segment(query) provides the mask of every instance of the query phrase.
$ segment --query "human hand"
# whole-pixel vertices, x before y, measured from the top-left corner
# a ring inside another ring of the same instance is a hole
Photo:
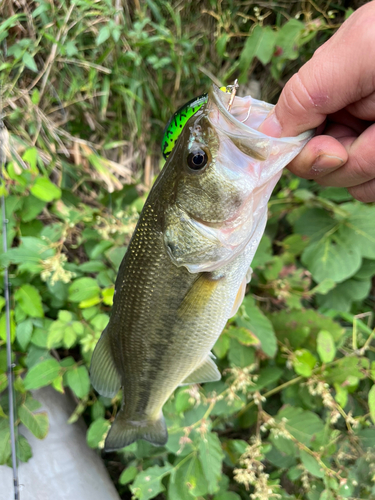
[[[275,137],[295,136],[309,129],[317,128],[317,135],[309,141],[302,151],[288,166],[291,171],[302,178],[314,179],[322,186],[346,187],[351,195],[360,201],[367,202],[375,202],[375,9],[375,0],[356,10],[333,36],[315,52],[313,57],[287,82],[273,111],[261,126],[259,131]]]

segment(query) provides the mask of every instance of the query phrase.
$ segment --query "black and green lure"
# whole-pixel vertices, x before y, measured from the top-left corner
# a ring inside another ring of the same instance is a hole
[[[172,116],[168,122],[164,130],[162,142],[162,154],[166,160],[172,151],[179,136],[186,123],[208,100],[208,94],[204,94],[200,96],[192,99],[178,109]],[[220,90],[228,93],[228,87],[221,87]]]

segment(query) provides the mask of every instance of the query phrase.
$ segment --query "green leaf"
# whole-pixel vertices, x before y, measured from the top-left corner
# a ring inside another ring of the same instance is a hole
[[[35,62],[33,57],[30,53],[26,52],[25,52],[22,58],[23,63],[24,63],[27,68],[34,72],[38,72],[38,69]]]
[[[87,369],[85,366],[80,366],[74,368],[67,371],[66,376],[66,380],[68,385],[73,391],[78,398],[83,398],[89,394],[90,388],[90,381]]]
[[[37,164],[38,153],[36,147],[32,147],[27,149],[23,155],[22,158],[24,161],[29,163],[30,168],[33,172],[38,173]]]
[[[257,25],[254,29],[250,36],[248,37],[240,55],[239,62],[239,68],[241,72],[239,79],[239,83],[246,83],[248,76],[248,71],[253,60],[262,41],[263,35],[263,31],[261,26]]]
[[[31,319],[28,319],[16,325],[16,337],[19,344],[22,350],[26,350],[26,349],[29,344],[31,337],[33,329],[33,324]]]
[[[59,347],[61,346],[61,342],[63,338],[65,325],[61,321],[57,320],[52,323],[49,329],[48,334],[46,346],[49,349]]]
[[[255,362],[255,352],[254,348],[241,345],[236,339],[232,338],[230,340],[230,347],[228,355],[229,363],[230,361],[231,366],[242,367],[247,367]]]
[[[256,56],[262,64],[266,65],[270,62],[274,52],[277,35],[277,32],[273,30],[270,26],[266,26],[262,28],[262,38],[260,43],[256,52]]]
[[[5,373],[0,373],[0,393],[1,393],[6,389],[8,385],[8,381],[7,374]]]
[[[296,464],[296,458],[290,454],[288,454],[283,450],[279,448],[273,447],[266,455],[267,461],[268,461],[275,466],[280,469],[287,469],[292,466]],[[272,442],[278,442],[278,440],[271,439]],[[282,442],[287,442],[289,441],[284,439]],[[293,443],[290,444],[293,446]]]
[[[168,498],[171,500],[190,500],[193,498],[206,495],[208,491],[207,481],[203,473],[202,467],[200,462],[196,456],[193,453],[190,458],[184,461],[181,465],[177,464],[174,467],[178,469],[171,475],[168,491]]]
[[[374,423],[375,423],[375,385],[373,385],[370,390],[368,396],[368,402],[370,413],[371,418]]]
[[[335,288],[336,284],[333,279],[324,279],[324,280],[311,290],[310,293],[313,294],[319,293],[320,294],[325,295],[334,288]]]
[[[241,497],[236,493],[229,491],[221,493],[220,493],[214,496],[213,500],[241,500]]]
[[[109,39],[111,33],[109,28],[108,26],[104,26],[100,28],[99,33],[96,39],[96,45],[98,46],[104,43],[105,41]]]
[[[318,312],[312,309],[298,311],[282,311],[268,315],[274,327],[278,340],[284,344],[290,345],[293,350],[303,345],[308,337],[317,335],[320,330],[325,330],[330,332],[336,342],[341,338],[344,332],[343,327],[331,319],[318,313]]]
[[[259,375],[254,385],[249,388],[249,392],[260,391],[266,387],[273,384],[279,380],[283,373],[282,368],[275,366],[266,366],[259,371]]]
[[[320,478],[324,477],[324,471],[315,458],[310,454],[303,450],[300,450],[300,457],[303,464],[307,471],[312,475],[318,478]]]
[[[0,465],[5,465],[7,462],[11,454],[10,433],[9,427],[9,423],[7,419],[1,419],[0,422]]]
[[[51,202],[52,200],[61,198],[61,189],[58,187],[47,178],[45,177],[39,177],[31,188],[30,190],[33,195],[37,198],[43,201],[47,202]]]
[[[104,442],[105,438],[110,426],[110,422],[103,418],[99,418],[92,423],[88,429],[86,438],[88,446],[92,448],[104,447]]]
[[[54,359],[48,359],[38,364],[33,366],[27,373],[24,380],[24,385],[27,390],[36,389],[51,384],[54,379],[57,378],[60,373],[60,366],[58,362]]]
[[[39,439],[44,439],[48,432],[49,425],[48,420],[48,416],[46,412],[33,413],[24,403],[18,409],[18,415],[23,425],[28,428],[33,435]]]
[[[47,203],[37,198],[30,194],[24,201],[23,207],[21,213],[21,218],[23,222],[29,222],[34,220],[42,211]],[[43,241],[42,244],[46,245]]]
[[[273,258],[271,242],[270,238],[266,235],[263,235],[254,257],[251,265],[254,269],[258,267],[263,268],[265,264]]]
[[[350,279],[338,284],[334,289],[329,292],[324,296],[317,296],[317,301],[320,306],[329,309],[339,310],[345,312],[349,312],[353,302],[360,301],[367,297],[371,289],[371,279],[362,280],[358,280],[354,278]]]
[[[339,207],[346,211],[351,215],[344,221],[344,225],[340,227],[339,235],[343,242],[347,247],[354,247],[358,249],[362,257],[370,259],[375,259],[375,226],[374,222],[375,218],[375,206],[356,202],[343,204]]]
[[[304,349],[301,349],[295,352],[295,356],[293,360],[293,367],[296,373],[305,377],[311,376],[313,368],[314,368],[316,363],[317,363],[317,359],[309,351]]]
[[[248,346],[259,346],[260,344],[259,339],[248,329],[244,327],[238,327],[232,326],[227,330],[226,335],[228,338],[228,345],[230,338],[234,338],[243,345]]]
[[[225,52],[226,46],[228,40],[228,36],[225,32],[224,34],[217,38],[216,43],[216,47],[218,55],[222,58],[223,57]]]
[[[331,238],[326,238],[317,242],[310,244],[305,250],[302,255],[302,261],[311,273],[315,281],[319,283],[326,279],[330,279],[338,283],[343,281],[356,273],[361,265],[361,253],[358,247],[355,246],[349,247],[340,240]]]
[[[317,351],[322,362],[327,363],[332,362],[335,357],[336,351],[336,347],[332,336],[329,332],[325,330],[321,330],[318,334],[317,339]]]
[[[75,344],[77,339],[77,335],[73,325],[71,327],[70,325],[65,328],[63,336],[63,344],[65,348],[69,349]]]
[[[3,313],[0,318],[0,338],[6,342],[7,337],[6,326],[6,313]],[[16,337],[16,327],[14,319],[14,311],[10,311],[10,333],[11,343],[13,343]]]
[[[298,56],[298,50],[299,42],[303,33],[305,29],[305,25],[299,21],[292,19],[287,21],[277,33],[277,37],[275,41],[275,45],[281,48],[282,52],[279,57],[285,60],[295,60]]]
[[[134,466],[129,466],[122,472],[119,479],[119,483],[123,485],[125,485],[134,480],[138,472],[138,469]]]
[[[236,321],[238,325],[247,328],[259,339],[262,351],[269,357],[274,357],[277,350],[277,345],[276,338],[273,326],[271,322],[254,303],[254,302],[251,296],[246,296],[243,302],[243,305],[247,316],[240,316]]]
[[[24,436],[20,435],[18,435],[16,448],[17,458],[22,462],[28,462],[28,461],[32,456],[32,452],[31,447],[27,440]]]
[[[85,278],[80,278],[74,281],[69,288],[69,300],[73,302],[81,302],[90,299],[94,298],[99,295],[100,289],[95,279],[87,277],[83,277]]]
[[[130,488],[135,498],[141,500],[148,500],[157,496],[161,492],[165,491],[165,487],[162,483],[162,479],[169,474],[172,468],[171,464],[167,464],[160,468],[158,465],[149,468],[142,472],[138,474],[133,484]]]
[[[332,217],[328,211],[318,208],[314,208],[312,209],[307,209],[293,224],[295,232],[309,237],[311,242],[315,242],[319,241],[330,231],[337,226],[338,222],[334,219]]]
[[[334,387],[336,392],[335,397],[336,402],[344,409],[348,401],[348,391],[346,387],[342,387],[340,384],[336,383],[335,382]]]
[[[337,361],[337,363],[332,368],[327,368],[326,377],[326,382],[333,384],[343,384],[346,386],[354,385],[354,379],[360,380],[366,378],[365,370],[369,370],[369,362],[368,358],[359,358],[354,356],[352,357],[345,357]]]
[[[39,291],[33,286],[29,284],[24,284],[16,291],[15,295],[15,299],[21,308],[28,316],[35,317],[43,317],[44,314],[43,311],[42,303]]]
[[[213,352],[217,358],[221,359],[225,357],[229,349],[230,345],[230,337],[226,333],[222,333],[216,342],[213,348]]]
[[[198,446],[199,454],[199,459],[202,466],[203,472],[207,482],[208,489],[208,493],[212,494],[216,492],[218,488],[218,484],[222,470],[222,463],[224,456],[221,446],[221,443],[216,433],[208,433],[205,435],[199,437],[199,442]]]
[[[354,277],[358,280],[365,280],[374,276],[375,276],[375,260],[373,260],[363,259],[361,268],[359,270]]]
[[[310,411],[305,411],[297,407],[286,406],[278,412],[277,417],[278,420],[284,418],[286,419],[285,426],[287,431],[295,437],[299,441],[307,446],[308,446],[315,437],[315,435],[324,430],[324,425],[321,419],[314,413]]]

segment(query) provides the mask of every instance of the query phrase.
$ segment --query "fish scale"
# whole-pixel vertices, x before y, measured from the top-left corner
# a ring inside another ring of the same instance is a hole
[[[200,108],[190,117],[182,131],[147,199],[117,277],[111,318],[94,351],[90,371],[92,385],[101,394],[111,398],[123,387],[123,403],[106,439],[105,448],[111,450],[124,447],[141,437],[158,446],[166,443],[168,435],[162,411],[163,405],[179,385],[220,380],[220,374],[210,352],[228,320],[238,309],[250,278],[249,267],[265,228],[267,217],[267,202],[284,166],[294,157],[312,134],[307,134],[285,140],[269,138],[251,128],[252,123],[259,123],[268,114],[269,106],[247,98],[234,98],[230,114],[227,109],[230,96],[214,87]]]

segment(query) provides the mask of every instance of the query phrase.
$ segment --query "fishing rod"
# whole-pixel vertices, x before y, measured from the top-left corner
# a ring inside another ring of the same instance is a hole
[[[4,293],[5,303],[6,325],[6,340],[7,362],[8,387],[9,407],[9,418],[11,449],[11,453],[13,476],[14,500],[20,500],[19,491],[18,465],[17,461],[16,448],[15,418],[16,412],[14,394],[14,380],[12,356],[10,317],[10,300],[9,287],[10,289],[8,266],[4,266]],[[6,166],[7,150],[9,149],[8,138],[8,133],[2,118],[2,87],[0,81],[0,181],[3,186],[5,182],[4,175],[5,164]],[[7,228],[8,220],[6,214],[6,202],[4,192],[1,196],[2,226],[3,252],[7,252],[8,247],[7,242]],[[6,46],[4,40],[3,45],[3,57],[5,60],[6,52]]]

